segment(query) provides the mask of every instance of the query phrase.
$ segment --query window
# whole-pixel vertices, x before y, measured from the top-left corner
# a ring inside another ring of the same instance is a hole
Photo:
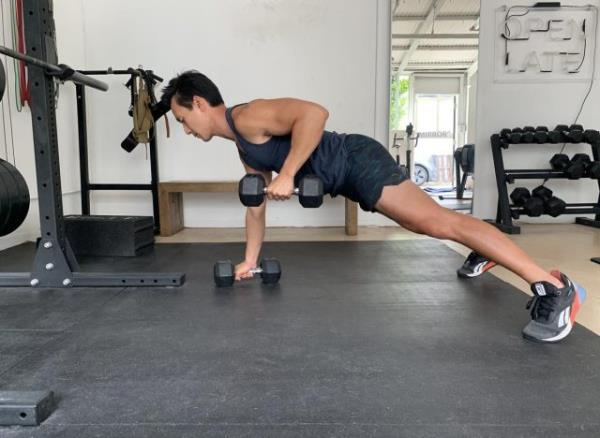
[[[453,186],[454,170],[453,159],[455,132],[456,102],[456,96],[445,94],[417,94],[415,101],[415,128],[419,136],[419,141],[415,151],[415,165],[426,179],[421,183],[428,186]]]
[[[408,125],[409,95],[409,78],[405,76],[393,76],[391,81],[390,100],[390,130],[400,130],[405,129],[406,125]]]

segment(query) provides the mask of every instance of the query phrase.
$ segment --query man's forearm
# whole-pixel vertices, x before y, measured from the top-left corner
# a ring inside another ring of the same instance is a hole
[[[245,261],[255,264],[258,262],[258,257],[259,257],[265,232],[265,217],[266,217],[264,209],[260,213],[253,212],[248,208],[246,215],[246,246]]]

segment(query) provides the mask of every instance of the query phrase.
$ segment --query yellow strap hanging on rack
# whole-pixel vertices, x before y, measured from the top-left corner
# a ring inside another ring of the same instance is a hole
[[[146,82],[140,73],[139,75],[134,75],[132,87],[134,91],[133,106],[133,121],[134,125],[133,132],[134,137],[138,143],[148,143],[150,139],[150,131],[154,124],[154,120],[150,108],[151,100]]]

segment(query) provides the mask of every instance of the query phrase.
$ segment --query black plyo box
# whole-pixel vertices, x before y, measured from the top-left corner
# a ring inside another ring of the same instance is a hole
[[[154,245],[154,225],[153,218],[148,216],[136,216],[70,215],[65,217],[66,234],[73,250],[76,255],[99,256],[136,256],[152,252]]]

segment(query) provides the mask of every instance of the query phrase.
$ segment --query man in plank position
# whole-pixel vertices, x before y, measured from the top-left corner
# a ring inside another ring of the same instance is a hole
[[[464,276],[474,276],[497,264],[504,266],[530,284],[534,296],[528,304],[532,319],[521,332],[526,339],[541,342],[558,342],[569,334],[585,294],[585,290],[558,271],[547,272],[538,265],[521,249],[492,225],[472,217],[441,207],[411,181],[405,169],[398,166],[385,148],[374,139],[359,134],[341,134],[324,130],[329,113],[319,104],[292,98],[260,99],[226,108],[218,88],[210,79],[196,71],[187,71],[172,79],[163,91],[162,101],[169,105],[174,116],[183,126],[184,132],[206,142],[216,136],[235,142],[241,160],[247,172],[262,174],[267,183],[267,197],[271,200],[287,200],[293,193],[296,181],[308,174],[315,174],[323,181],[324,191],[332,196],[341,195],[359,203],[362,210],[381,213],[412,232],[461,243],[474,251],[458,274]],[[250,270],[256,267],[264,236],[266,203],[256,207],[248,207],[246,217],[246,248],[244,260],[236,266],[236,280],[253,276]]]

